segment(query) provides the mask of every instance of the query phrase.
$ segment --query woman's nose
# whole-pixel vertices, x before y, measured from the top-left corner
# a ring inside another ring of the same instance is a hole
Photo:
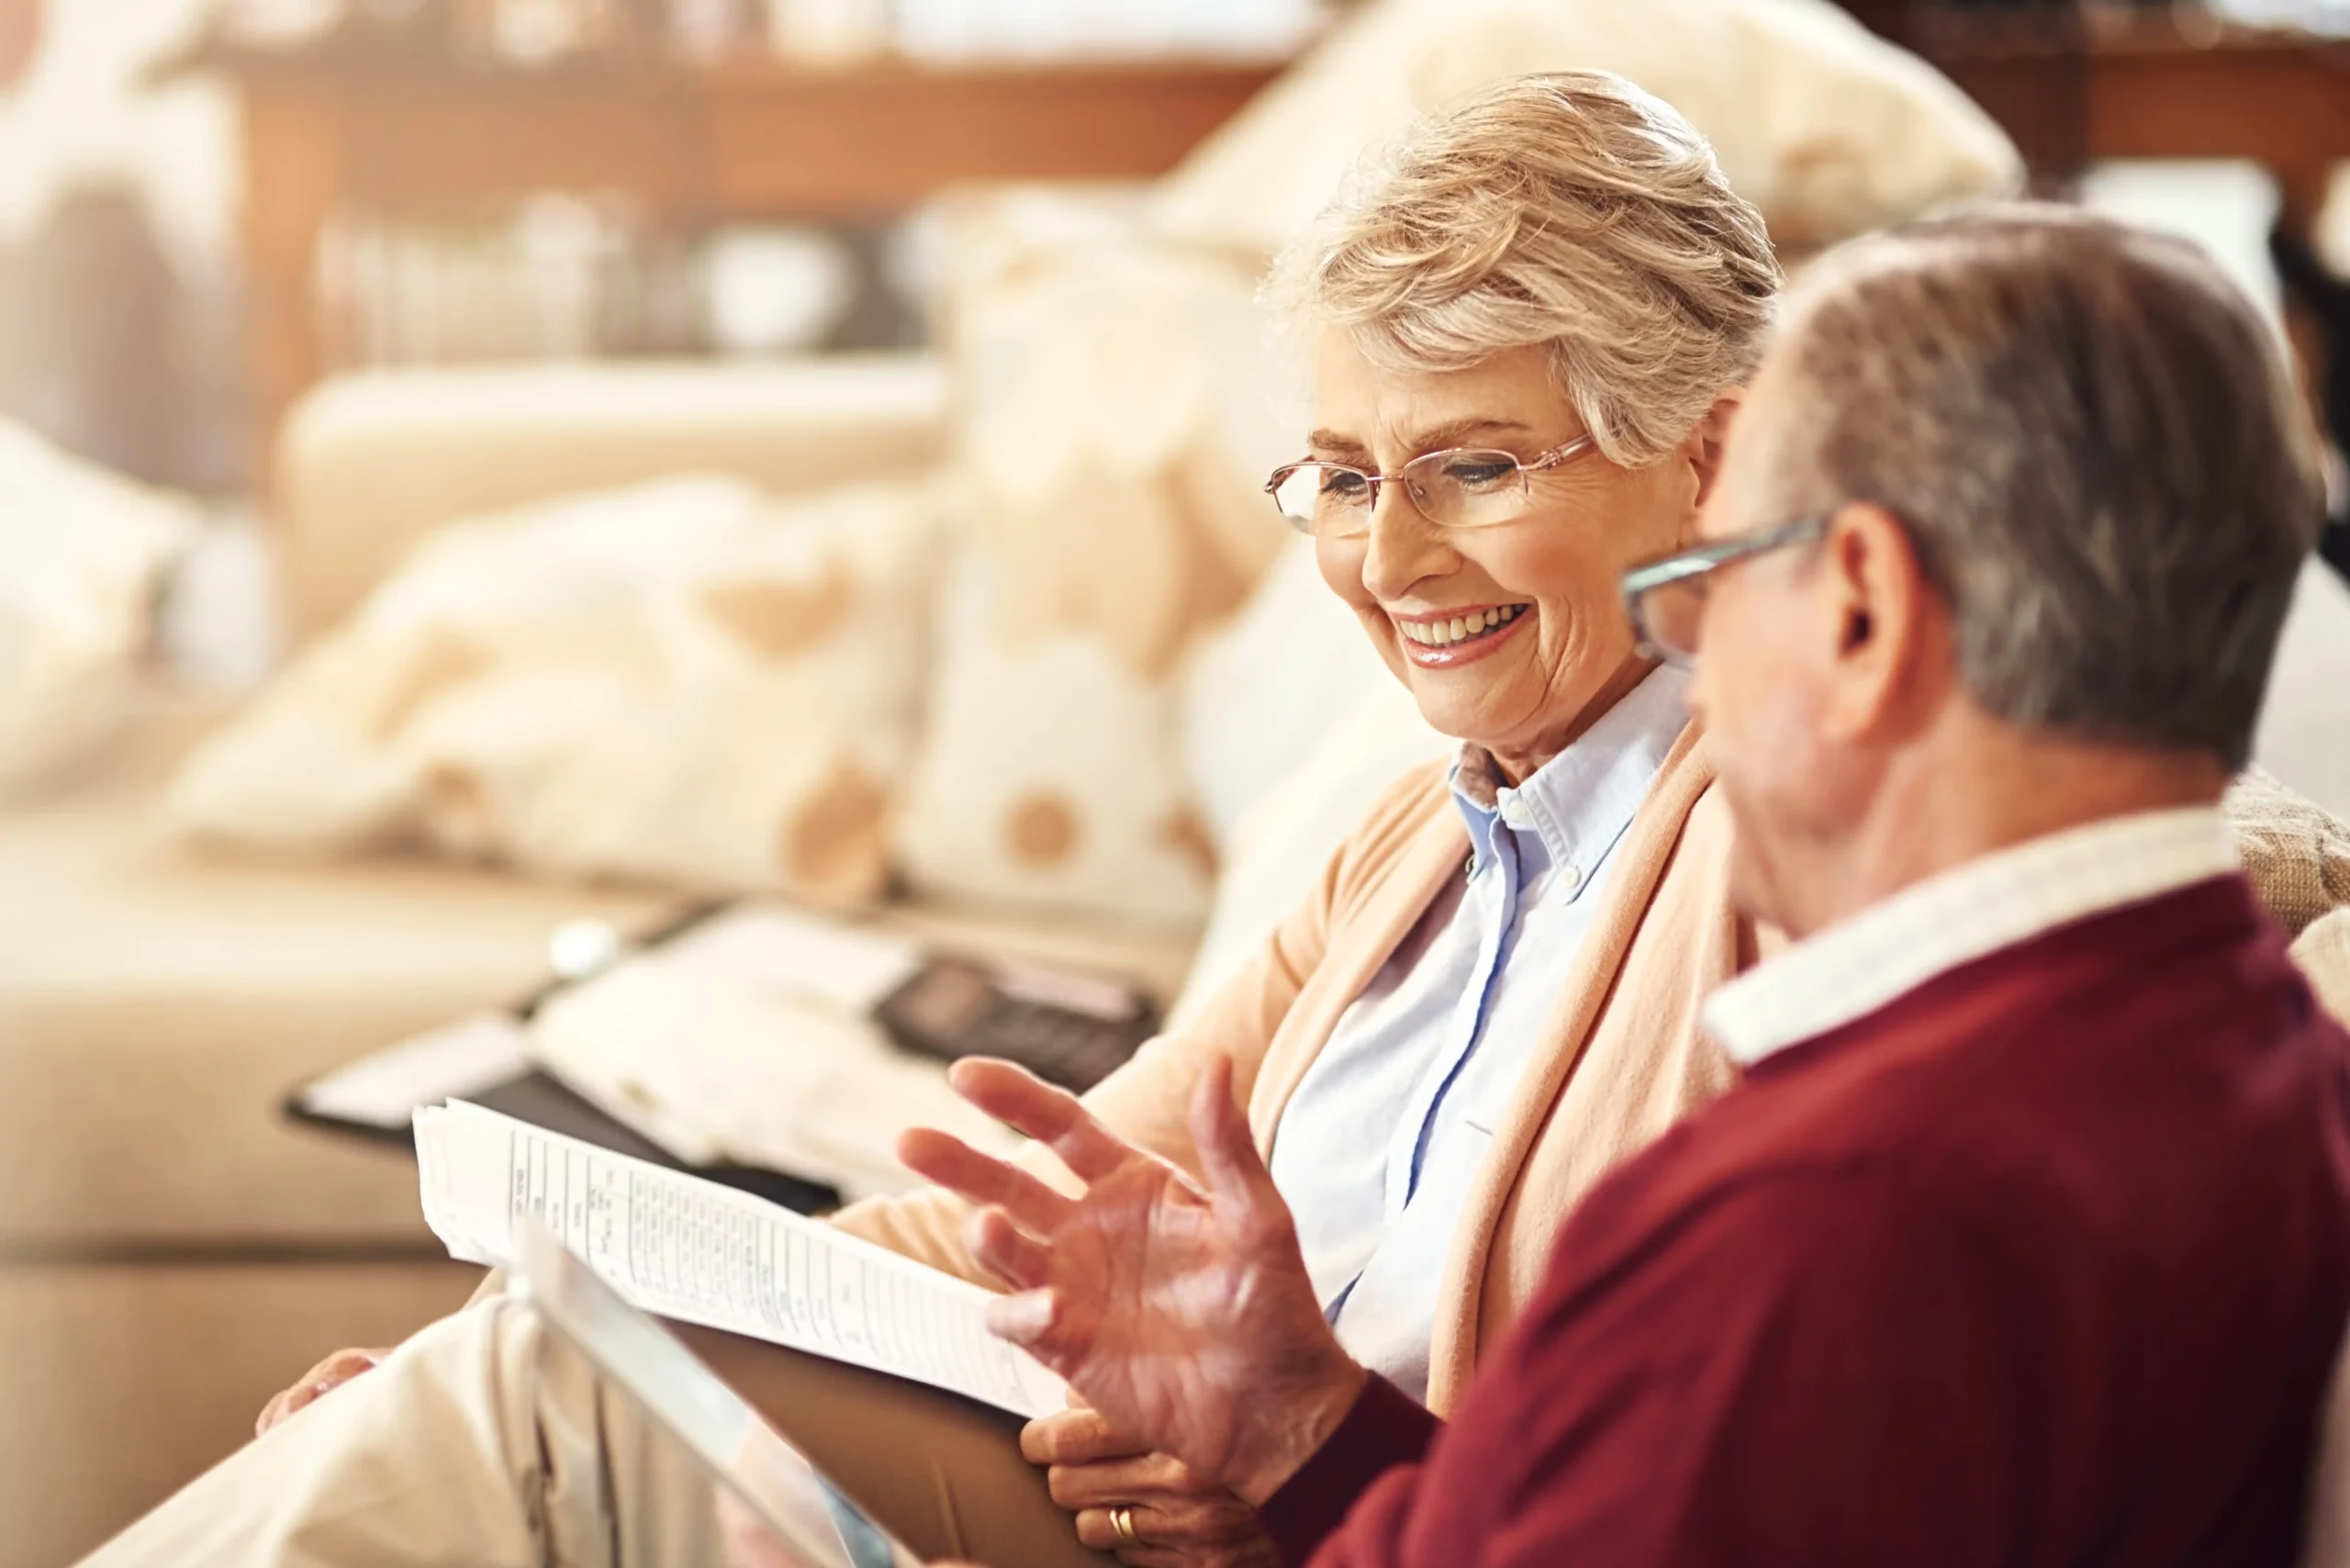
[[[1459,562],[1442,529],[1426,519],[1400,480],[1382,484],[1369,525],[1362,572],[1363,586],[1372,597],[1388,601],[1404,597],[1416,582],[1449,572]]]

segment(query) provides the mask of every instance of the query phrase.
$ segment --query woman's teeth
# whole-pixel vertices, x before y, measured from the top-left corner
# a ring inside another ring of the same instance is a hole
[[[1522,604],[1492,609],[1444,622],[1395,622],[1398,631],[1408,640],[1428,646],[1446,646],[1485,635],[1517,618],[1528,607]]]

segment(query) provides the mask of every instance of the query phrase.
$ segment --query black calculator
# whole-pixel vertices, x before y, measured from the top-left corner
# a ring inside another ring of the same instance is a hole
[[[877,1005],[874,1016],[895,1044],[918,1054],[951,1062],[967,1056],[991,1056],[1019,1063],[1045,1080],[1080,1093],[1109,1075],[1158,1031],[1159,1019],[1147,995],[1125,984],[1049,971],[941,958],[931,960]]]

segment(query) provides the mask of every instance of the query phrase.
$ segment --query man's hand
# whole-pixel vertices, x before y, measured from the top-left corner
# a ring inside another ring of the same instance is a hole
[[[1279,1552],[1259,1525],[1255,1512],[1230,1490],[1194,1473],[1172,1455],[1147,1453],[1091,1409],[1079,1407],[1040,1418],[1023,1430],[1021,1450],[1031,1462],[1046,1468],[1053,1500],[1074,1514],[1077,1538],[1090,1548],[1111,1551],[1131,1568],[1280,1568]],[[1129,1543],[1118,1535],[1111,1511],[1124,1506],[1137,1540]]]
[[[1088,1187],[1082,1198],[1065,1197],[1031,1175],[940,1133],[917,1128],[900,1138],[899,1155],[910,1168],[980,1205],[968,1226],[974,1257],[1014,1292],[990,1305],[990,1327],[1055,1371],[1113,1427],[1258,1506],[1295,1473],[1346,1417],[1368,1375],[1346,1357],[1325,1320],[1304,1265],[1292,1224],[1232,1098],[1229,1063],[1218,1058],[1203,1073],[1191,1106],[1192,1128],[1207,1182],[1203,1191],[1172,1165],[1114,1137],[1075,1098],[1004,1062],[968,1058],[951,1070],[954,1087],[977,1108],[1049,1146]]]
[[[271,1399],[261,1413],[256,1423],[256,1436],[263,1434],[326,1394],[374,1368],[390,1352],[386,1350],[349,1349],[334,1353],[305,1373],[300,1380]]]

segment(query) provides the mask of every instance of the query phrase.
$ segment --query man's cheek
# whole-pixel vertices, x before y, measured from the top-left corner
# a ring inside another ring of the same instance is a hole
[[[1813,756],[1807,717],[1812,704],[1802,682],[1764,656],[1744,661],[1723,659],[1708,727],[1717,763],[1725,778],[1735,778],[1749,812],[1768,815],[1783,813],[1803,791]]]

